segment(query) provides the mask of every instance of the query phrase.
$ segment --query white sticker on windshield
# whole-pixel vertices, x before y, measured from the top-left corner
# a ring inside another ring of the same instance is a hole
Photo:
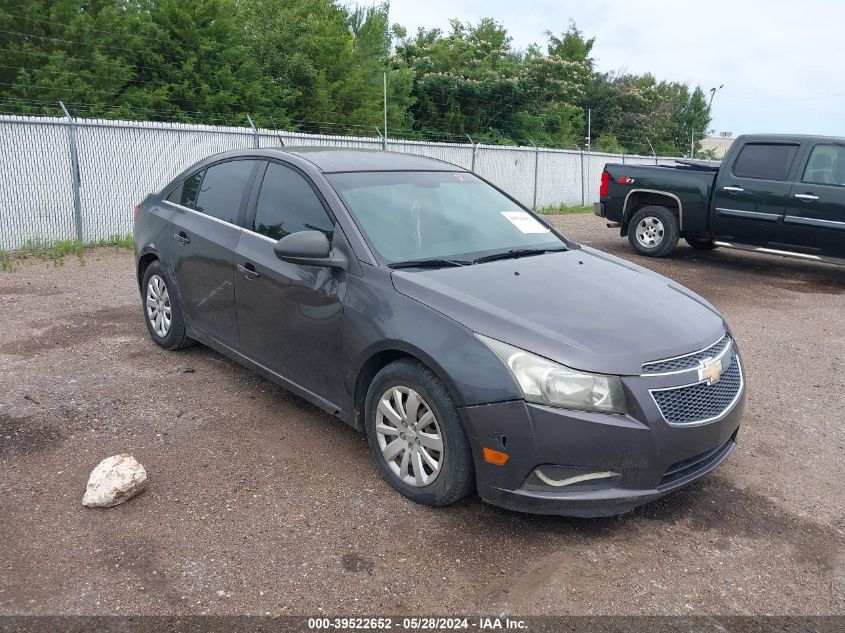
[[[532,234],[547,233],[551,231],[545,226],[529,214],[523,211],[509,211],[500,213],[524,234]]]

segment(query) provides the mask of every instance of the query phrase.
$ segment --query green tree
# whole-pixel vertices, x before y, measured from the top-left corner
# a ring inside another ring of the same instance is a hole
[[[5,111],[57,114],[56,101],[65,101],[77,115],[204,122],[243,125],[248,112],[259,125],[282,125],[312,132],[370,134],[383,125],[383,79],[387,76],[388,135],[430,139],[463,140],[468,133],[478,142],[567,146],[584,141],[587,109],[591,110],[595,148],[623,148],[640,153],[688,154],[691,139],[698,150],[709,121],[704,92],[681,83],[660,81],[650,74],[597,73],[592,55],[596,38],[588,37],[572,22],[559,35],[548,32],[545,45],[516,50],[504,25],[488,17],[471,24],[453,20],[447,32],[423,28],[410,37],[400,25],[390,25],[388,3],[349,8],[337,0],[85,0],[6,0],[0,7],[0,104]]]
[[[622,154],[626,153],[626,149],[621,145],[616,137],[613,133],[608,132],[599,136],[595,142],[592,149],[598,152],[602,152],[618,154]]]

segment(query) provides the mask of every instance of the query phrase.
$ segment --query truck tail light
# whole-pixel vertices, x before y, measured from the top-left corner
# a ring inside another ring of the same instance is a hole
[[[610,176],[607,171],[603,171],[601,174],[600,192],[600,196],[604,197],[608,195],[609,188]]]
[[[139,219],[141,211],[141,204],[139,201],[134,207],[134,220],[136,221]]]

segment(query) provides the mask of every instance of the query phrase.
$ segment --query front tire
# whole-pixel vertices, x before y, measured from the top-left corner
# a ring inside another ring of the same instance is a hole
[[[446,506],[463,498],[473,491],[475,479],[471,448],[461,424],[454,401],[443,383],[426,367],[413,359],[403,359],[387,365],[375,376],[368,390],[365,406],[365,430],[370,447],[384,478],[399,492],[415,502],[430,506]]]
[[[628,228],[628,238],[631,245],[637,253],[650,257],[666,257],[676,248],[680,235],[680,226],[677,218],[671,210],[662,206],[653,205],[641,208],[633,215]]]
[[[142,282],[143,306],[145,322],[152,338],[156,344],[166,349],[175,350],[189,347],[196,342],[187,335],[182,309],[174,289],[174,285],[160,261],[156,260],[147,267]]]

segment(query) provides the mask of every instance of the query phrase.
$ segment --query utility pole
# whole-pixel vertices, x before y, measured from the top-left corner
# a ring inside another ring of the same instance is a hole
[[[383,74],[383,116],[384,120],[383,125],[384,134],[383,141],[383,147],[386,151],[387,147],[387,80],[387,74],[385,71]]]
[[[591,109],[588,108],[588,128],[586,142],[587,148],[588,153],[591,148]]]
[[[708,105],[708,115],[710,111],[712,106],[713,99],[715,95],[716,92],[720,90],[724,87],[723,85],[719,85],[717,89],[716,87],[710,89],[710,97]]]
[[[708,103],[707,112],[708,118],[712,108],[712,104],[715,94],[725,86],[721,84],[717,87],[713,87],[709,90],[710,96]],[[690,157],[694,159],[694,128],[691,132],[691,146]]]

